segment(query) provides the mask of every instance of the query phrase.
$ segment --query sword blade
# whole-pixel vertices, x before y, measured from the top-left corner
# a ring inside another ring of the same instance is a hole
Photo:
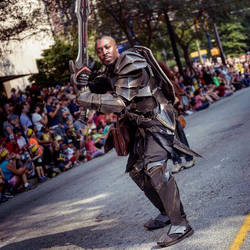
[[[83,66],[88,67],[88,32],[87,28],[88,22],[88,16],[90,11],[89,6],[89,0],[76,0],[76,5],[75,12],[77,17],[78,23],[78,53],[77,58],[75,62],[77,68],[79,69],[85,67]]]

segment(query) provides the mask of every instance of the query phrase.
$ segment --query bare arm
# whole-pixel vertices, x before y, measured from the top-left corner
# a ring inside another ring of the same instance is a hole
[[[51,112],[47,115],[51,116],[49,117],[53,119],[56,115],[58,112],[60,108],[60,107],[59,103],[56,107],[55,111],[53,112]]]
[[[16,169],[16,164],[15,160],[10,160],[8,164],[7,163],[7,167],[13,174],[17,175],[21,175],[25,173],[26,169],[25,167],[22,167],[18,169]]]

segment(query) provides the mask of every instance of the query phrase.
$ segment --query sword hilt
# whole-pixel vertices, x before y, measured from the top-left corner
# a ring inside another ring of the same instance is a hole
[[[69,67],[71,74],[70,81],[73,86],[75,92],[78,97],[79,95],[79,89],[82,90],[82,88],[87,86],[88,85],[88,81],[89,77],[91,74],[91,70],[87,67],[85,66],[79,69],[80,68],[77,68],[75,63],[71,60],[69,62]],[[79,80],[80,77],[80,82]]]

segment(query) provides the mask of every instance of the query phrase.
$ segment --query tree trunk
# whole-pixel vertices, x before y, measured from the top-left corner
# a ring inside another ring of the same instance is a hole
[[[190,67],[188,68],[193,69],[191,60],[190,59],[188,48],[189,47],[183,46],[182,48],[184,57],[187,67]]]
[[[174,31],[169,18],[167,11],[165,11],[164,14],[166,22],[166,23],[170,38],[173,51],[174,55],[175,56],[177,65],[179,69],[179,73],[184,77],[183,69],[180,58],[176,43],[175,38],[175,36]]]

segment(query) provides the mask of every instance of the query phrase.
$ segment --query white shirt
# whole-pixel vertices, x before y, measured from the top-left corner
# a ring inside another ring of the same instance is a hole
[[[32,116],[32,121],[33,123],[36,127],[39,132],[43,126],[43,124],[39,121],[43,118],[42,117],[41,115],[37,113],[33,113]]]
[[[27,144],[25,138],[23,136],[19,136],[21,137],[17,138],[17,143],[20,149],[21,149]]]

